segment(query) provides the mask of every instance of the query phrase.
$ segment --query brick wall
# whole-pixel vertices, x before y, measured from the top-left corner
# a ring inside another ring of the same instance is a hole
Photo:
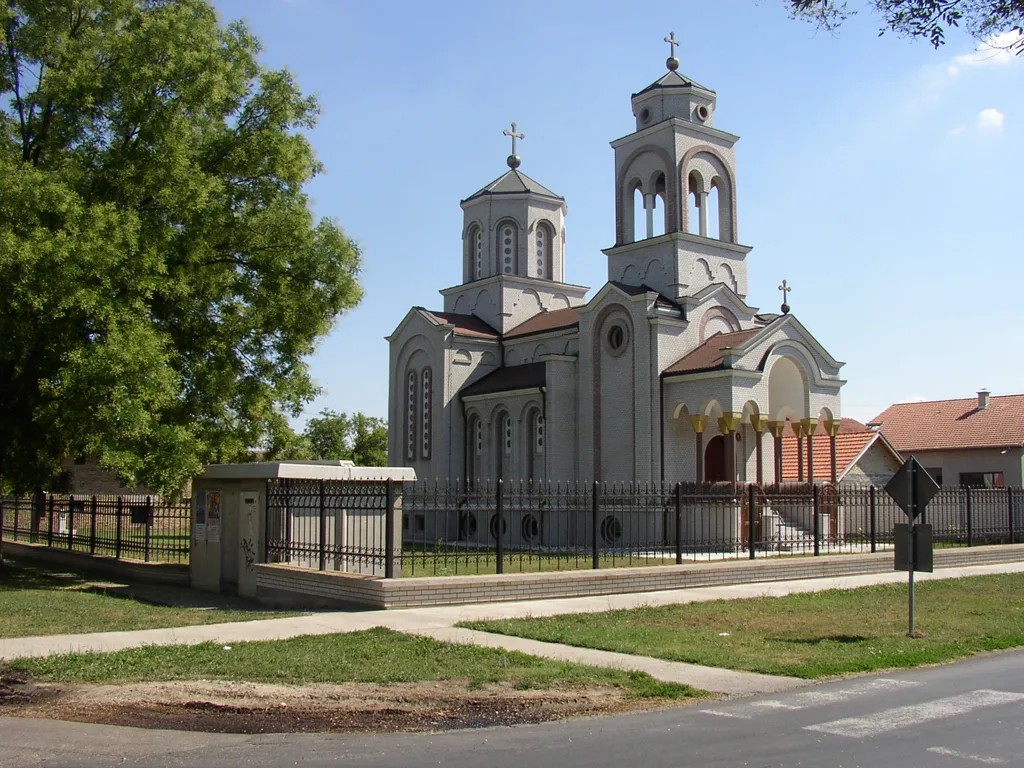
[[[189,565],[161,563],[148,563],[126,560],[118,560],[111,557],[59,550],[40,545],[0,541],[0,551],[4,557],[36,564],[131,581],[189,587]]]

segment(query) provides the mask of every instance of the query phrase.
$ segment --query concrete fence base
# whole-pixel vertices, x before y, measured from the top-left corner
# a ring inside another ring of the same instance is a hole
[[[354,574],[312,570],[277,564],[255,564],[257,596],[264,603],[278,607],[311,608],[350,607],[385,609],[506,601],[591,596],[810,578],[837,577],[893,571],[893,553],[783,558],[736,562],[499,575],[384,579]],[[942,568],[1024,561],[1024,544],[942,549],[935,550],[935,568]]]
[[[149,563],[57,549],[35,544],[5,541],[0,544],[0,550],[3,556],[16,560],[119,580],[189,587],[189,566],[181,564]]]

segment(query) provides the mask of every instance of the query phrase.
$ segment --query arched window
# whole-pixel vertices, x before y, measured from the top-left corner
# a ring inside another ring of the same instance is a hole
[[[407,375],[406,429],[406,459],[410,461],[415,460],[417,443],[416,439],[417,427],[417,379],[415,371],[409,371]]]
[[[653,203],[654,209],[652,217],[651,235],[656,237],[665,234],[668,224],[668,209],[666,203],[666,183],[664,174],[659,174],[655,182],[655,190],[653,196]]]
[[[468,255],[470,279],[481,279],[483,276],[484,261],[483,248],[483,234],[482,229],[475,224],[470,230],[467,240],[468,244]]]
[[[477,479],[482,465],[483,443],[483,424],[479,417],[475,415],[470,418],[467,433],[467,479],[471,482]]]
[[[688,223],[687,232],[690,234],[700,234],[701,213],[700,209],[702,186],[700,179],[696,174],[691,173],[688,178],[688,193],[687,197],[688,213]]]
[[[553,229],[545,223],[539,223],[536,228],[535,247],[531,266],[531,270],[535,276],[541,279],[552,279]]]
[[[708,212],[707,216],[708,224],[708,229],[707,236],[711,238],[720,239],[720,196],[719,185],[713,182],[709,193],[707,197]]]
[[[515,223],[511,221],[504,221],[497,228],[497,249],[498,257],[497,270],[499,274],[517,274],[517,268],[516,259],[518,251],[517,242],[518,233]]]
[[[514,428],[512,419],[508,411],[502,411],[498,417],[496,424],[497,450],[497,475],[499,479],[507,479],[513,463],[514,443]]]
[[[648,238],[645,203],[643,191],[638,184],[633,193],[633,198],[634,236],[633,241],[636,242]]]
[[[538,409],[531,412],[529,420],[530,430],[529,450],[528,457],[529,464],[528,469],[528,479],[538,481],[543,479],[543,458],[545,442],[545,436],[544,417]]]
[[[422,458],[429,459],[431,454],[431,427],[432,411],[431,404],[432,384],[431,369],[428,367],[423,369],[421,383],[421,436],[422,440],[421,453]]]

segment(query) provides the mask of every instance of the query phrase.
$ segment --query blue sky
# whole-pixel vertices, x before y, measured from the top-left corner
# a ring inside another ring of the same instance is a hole
[[[336,0],[214,0],[225,19],[245,18],[264,44],[263,63],[293,71],[304,91],[320,98],[324,114],[310,138],[327,170],[309,186],[318,215],[334,217],[363,249],[365,298],[359,308],[341,317],[310,363],[324,394],[307,408],[387,415],[388,335],[412,305],[442,308],[438,290],[461,282],[461,200],[506,170],[507,140],[501,133],[513,119],[524,133],[522,170],[568,200],[566,281],[598,288],[606,281],[606,261],[600,250],[614,241],[612,140],[633,130],[629,97],[663,74],[670,29],[682,43],[680,72],[718,93],[715,127],[737,134],[739,241],[751,247],[749,304],[777,312],[781,279],[790,281],[793,312],[833,355],[844,362],[843,414],[866,420],[896,401],[972,396],[982,386],[998,394],[1024,392],[1024,356],[1020,355],[1021,300],[1024,295],[1024,205],[1024,60],[975,49],[973,40],[954,32],[941,50],[879,32],[879,20],[864,10],[834,37],[787,18],[782,0],[684,0],[643,7],[623,2],[360,2]]]

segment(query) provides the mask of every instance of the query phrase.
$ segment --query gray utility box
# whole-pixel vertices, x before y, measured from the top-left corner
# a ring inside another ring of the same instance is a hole
[[[275,480],[368,482],[378,484],[389,479],[398,483],[415,481],[415,470],[404,468],[357,467],[350,462],[267,462],[209,465],[204,474],[194,479],[192,487],[192,507],[190,577],[192,587],[206,591],[229,593],[245,597],[256,597],[255,564],[265,562],[267,498],[268,483]],[[395,540],[400,555],[401,537],[400,528]],[[397,526],[402,525],[400,508],[396,513]],[[309,562],[295,562],[290,564],[309,567]],[[352,526],[352,533],[356,534],[358,527]]]

